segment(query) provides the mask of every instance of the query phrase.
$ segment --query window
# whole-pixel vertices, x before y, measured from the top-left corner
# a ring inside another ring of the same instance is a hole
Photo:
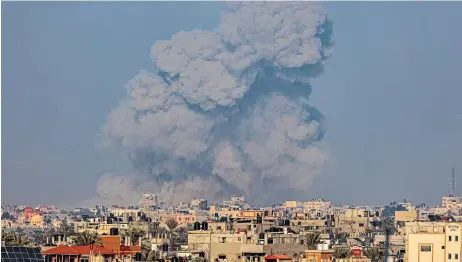
[[[452,259],[452,254],[450,253],[448,253],[448,259]]]
[[[458,236],[455,236],[455,240],[456,242],[460,239],[459,238]]]
[[[421,245],[420,250],[421,248],[421,252],[431,252],[432,248],[431,245]]]
[[[449,241],[452,241],[452,236],[449,236]]]
[[[455,259],[458,260],[459,258],[459,254],[457,252],[455,255]]]

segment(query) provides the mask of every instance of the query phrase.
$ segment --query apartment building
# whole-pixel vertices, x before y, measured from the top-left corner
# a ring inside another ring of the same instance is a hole
[[[312,210],[317,210],[321,211],[322,210],[326,210],[330,208],[331,207],[331,203],[330,201],[326,201],[323,199],[313,199],[315,200],[308,201],[303,204],[303,206],[304,212],[308,212]]]
[[[208,230],[196,230],[188,232],[188,249],[195,252],[205,252],[211,260],[220,259],[225,259],[228,261],[263,261],[265,254],[280,254],[284,253],[289,255],[298,254],[304,251],[304,246],[299,234],[297,234],[289,228],[285,227],[275,227],[270,223],[257,223],[253,220],[235,221],[231,226],[227,223],[209,223]]]
[[[436,232],[429,232],[409,233],[408,239],[406,247],[407,261],[412,262],[421,262],[444,261],[448,262],[453,261],[461,261],[460,257],[462,252],[462,223],[446,223],[441,231],[439,227],[434,227]]]

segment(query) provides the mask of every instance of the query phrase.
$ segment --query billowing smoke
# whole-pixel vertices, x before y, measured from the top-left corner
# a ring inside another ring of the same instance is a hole
[[[218,30],[214,32],[199,30],[177,33],[170,40],[158,41],[152,46],[151,55],[155,69],[153,73],[142,71],[127,85],[128,95],[110,114],[104,127],[104,134],[108,144],[127,154],[133,166],[133,174],[125,176],[106,175],[101,178],[97,189],[99,197],[120,201],[124,200],[135,201],[142,193],[149,192],[157,193],[165,202],[186,201],[193,197],[202,197],[213,201],[228,197],[232,194],[242,194],[255,204],[263,204],[307,190],[313,178],[325,164],[327,157],[315,144],[324,134],[323,115],[309,104],[308,100],[311,90],[310,80],[323,72],[323,63],[330,56],[332,25],[317,2],[232,2],[225,7]]]

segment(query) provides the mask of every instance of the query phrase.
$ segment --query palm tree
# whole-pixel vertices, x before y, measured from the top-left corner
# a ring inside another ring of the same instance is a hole
[[[159,227],[160,223],[158,222],[153,222],[148,224],[148,234],[151,236],[156,238],[159,232]]]
[[[338,247],[340,248],[335,248],[333,253],[333,257],[335,257],[337,259],[341,259],[348,258],[352,255],[352,251],[348,248],[342,247]]]
[[[142,260],[147,261],[147,258],[150,251],[152,250],[151,244],[150,240],[145,238],[145,239],[142,240],[141,247]]]
[[[39,246],[45,243],[46,241],[47,236],[45,232],[41,230],[34,230],[32,235],[34,240],[33,240],[35,244]]]
[[[72,225],[68,223],[67,218],[63,218],[65,219],[61,220],[60,226],[58,231],[64,235],[64,240],[66,241],[68,236],[72,235],[74,232],[73,226]]]
[[[370,247],[363,250],[363,254],[368,258],[371,259],[371,262],[379,262],[384,256],[384,252],[378,247]]]
[[[98,245],[102,245],[102,242],[100,238],[97,233],[93,233],[88,231],[84,231],[82,232],[77,234],[73,240],[73,245],[78,246]]]
[[[384,260],[387,261],[388,257],[389,245],[390,235],[394,234],[396,229],[394,223],[394,219],[391,217],[386,217],[384,218],[383,219],[381,225],[382,230],[384,231],[386,239],[385,240]]]
[[[178,243],[182,244],[186,244],[187,243],[188,235],[188,229],[185,227],[180,227],[176,229],[178,239]]]
[[[347,242],[347,240],[349,236],[349,234],[345,232],[343,232],[337,235],[338,243],[341,244],[346,244]]]
[[[2,234],[1,239],[5,246],[24,246],[29,245],[29,240],[27,236],[19,232],[5,232],[3,233]]]
[[[130,243],[131,245],[135,244],[139,241],[141,237],[142,237],[147,233],[141,228],[131,226],[133,227],[128,228],[123,234],[123,235],[126,239],[127,237],[130,239]]]
[[[316,249],[316,245],[320,243],[321,238],[321,234],[319,233],[310,233],[312,234],[308,234],[306,238],[306,244],[308,248],[308,249],[312,250]]]
[[[165,223],[170,232],[175,230],[178,227],[179,223],[173,218],[168,218],[166,222]]]
[[[178,232],[176,231],[179,224],[174,218],[168,218],[165,223],[167,227],[167,231],[170,244],[171,247],[174,247],[177,243],[176,239],[177,241]]]

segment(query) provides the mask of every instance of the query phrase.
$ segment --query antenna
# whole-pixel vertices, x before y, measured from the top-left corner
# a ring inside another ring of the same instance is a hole
[[[456,183],[455,176],[455,168],[452,168],[452,174],[450,186],[450,196],[455,196]]]

